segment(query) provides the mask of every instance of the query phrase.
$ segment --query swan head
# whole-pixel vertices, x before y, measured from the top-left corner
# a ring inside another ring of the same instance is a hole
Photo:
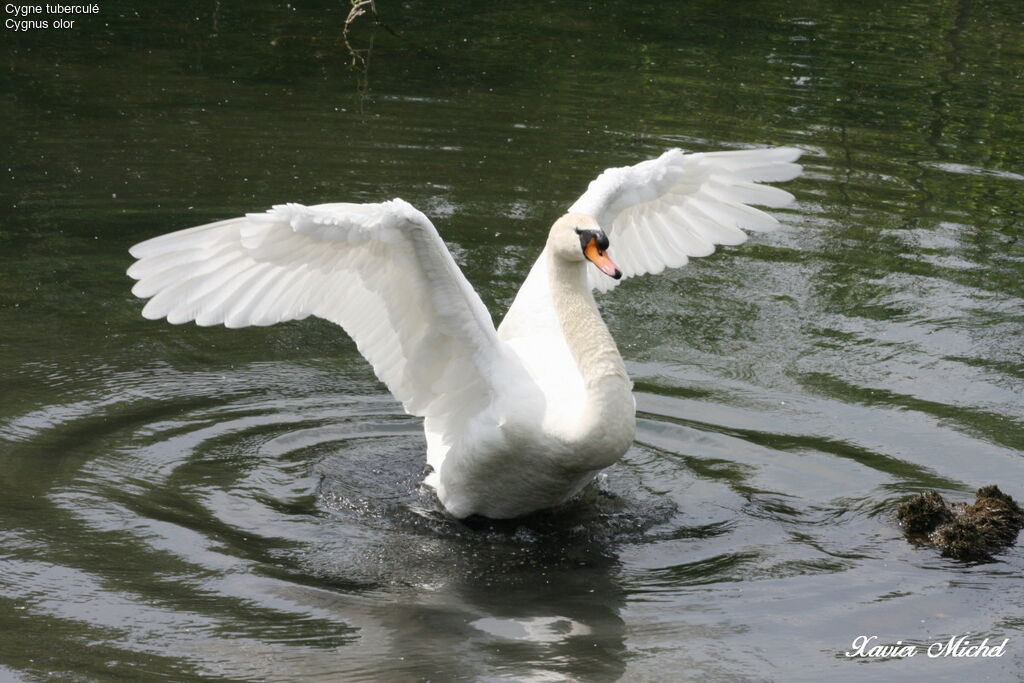
[[[609,241],[607,236],[593,217],[584,214],[568,213],[554,223],[549,234],[547,243],[556,256],[571,262],[589,261],[604,273],[615,279],[619,279],[623,276],[621,271],[608,256]]]

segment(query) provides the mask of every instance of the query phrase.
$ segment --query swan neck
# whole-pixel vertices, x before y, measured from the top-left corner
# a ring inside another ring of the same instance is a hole
[[[629,382],[622,359],[612,337],[599,312],[589,284],[586,261],[572,262],[549,253],[548,270],[553,303],[562,332],[588,391],[593,391],[606,380],[620,380],[628,386]]]

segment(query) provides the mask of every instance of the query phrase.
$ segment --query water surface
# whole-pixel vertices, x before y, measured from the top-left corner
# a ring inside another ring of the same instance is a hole
[[[393,34],[363,21],[352,37],[369,62],[358,71],[338,38],[345,13],[338,2],[105,2],[73,32],[6,33],[3,122],[8,138],[2,199],[0,298],[0,674],[16,679],[405,680],[729,680],[985,678],[1015,681],[1024,663],[1024,553],[1015,547],[985,565],[953,561],[904,540],[891,516],[901,498],[928,488],[960,501],[988,482],[1024,499],[1024,326],[1022,13],[1011,0],[889,3],[696,3],[648,8],[629,3],[526,2],[499,8],[480,3],[377,2]],[[569,508],[520,522],[462,524],[444,518],[420,489],[424,444],[419,422],[403,414],[340,329],[318,319],[244,331],[146,322],[129,290],[127,247],[145,237],[285,202],[376,201],[400,195],[429,214],[497,320],[504,313],[555,220],[601,169],[649,158],[674,145],[695,151],[786,144],[804,148],[805,176],[787,185],[799,202],[777,213],[785,228],[655,277],[630,280],[600,303],[635,380],[639,422],[636,446]],[[1003,658],[855,660],[843,656],[857,635],[924,645],[958,635],[1009,641]]]

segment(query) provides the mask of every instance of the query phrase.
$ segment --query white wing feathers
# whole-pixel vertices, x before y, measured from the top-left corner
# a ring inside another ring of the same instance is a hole
[[[609,257],[621,268],[624,278],[684,265],[690,257],[705,256],[713,252],[716,244],[736,245],[747,239],[741,228],[757,231],[773,230],[779,223],[773,216],[747,205],[754,204],[772,207],[783,207],[794,199],[787,191],[756,183],[787,181],[800,174],[801,168],[795,161],[802,152],[794,147],[686,154],[675,148],[658,157],[629,167],[608,169],[592,182],[569,211],[593,216],[604,229],[610,240]],[[595,269],[588,269],[591,286],[606,292],[619,282],[600,273]]]
[[[500,353],[494,325],[484,305],[464,277],[429,219],[406,202],[397,199],[379,204],[280,205],[263,214],[253,214],[160,236],[136,245],[130,251],[138,260],[127,273],[138,281],[132,291],[139,297],[152,297],[142,312],[146,318],[232,327],[263,325],[315,315],[343,326],[375,371],[409,413],[443,419],[451,412],[485,407]]]

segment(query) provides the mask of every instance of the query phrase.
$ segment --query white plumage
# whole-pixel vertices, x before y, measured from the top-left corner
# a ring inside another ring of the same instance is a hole
[[[150,299],[142,311],[145,318],[242,328],[317,315],[342,326],[408,413],[423,417],[432,472],[426,479],[451,515],[508,518],[560,504],[577,493],[601,469],[615,462],[629,448],[635,430],[635,406],[622,360],[593,300],[592,289],[609,290],[623,278],[685,265],[689,257],[710,255],[716,244],[739,244],[747,238],[741,229],[771,230],[777,219],[748,205],[783,206],[794,199],[789,193],[756,182],[789,180],[799,174],[798,149],[778,148],[687,155],[676,149],[634,166],[605,170],[552,228],[545,247],[498,330],[428,218],[401,199],[375,204],[277,205],[269,211],[170,233],[135,245],[129,275],[138,280],[132,293]]]

